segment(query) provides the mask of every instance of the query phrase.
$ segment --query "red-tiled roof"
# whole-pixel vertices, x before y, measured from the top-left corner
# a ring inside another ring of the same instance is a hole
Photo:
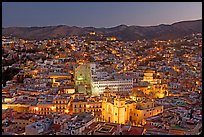
[[[61,126],[62,125],[57,124],[53,124],[51,128],[55,130],[55,131],[59,131]]]
[[[136,127],[131,127],[130,131],[125,130],[125,131],[122,132],[123,135],[142,135],[144,128]]]

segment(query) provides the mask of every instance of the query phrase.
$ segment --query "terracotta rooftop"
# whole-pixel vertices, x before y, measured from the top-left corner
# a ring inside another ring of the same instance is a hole
[[[142,135],[144,130],[144,128],[140,127],[131,127],[130,131],[126,131],[128,130],[122,132],[122,135]]]

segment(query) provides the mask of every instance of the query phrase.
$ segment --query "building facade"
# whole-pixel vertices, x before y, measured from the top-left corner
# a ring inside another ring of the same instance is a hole
[[[163,112],[163,106],[155,106],[153,101],[142,101],[138,102],[125,98],[121,98],[120,96],[116,95],[117,96],[112,96],[110,92],[105,92],[107,93],[104,93],[102,104],[102,120],[106,122],[117,123],[122,124],[126,124],[130,123],[133,125],[144,125],[144,118],[151,117]]]
[[[132,91],[133,87],[133,81],[131,80],[109,80],[105,81],[92,81],[91,86],[92,90],[92,94],[95,95],[97,95],[102,94],[105,90],[107,88],[111,89],[113,91],[124,92],[128,92]]]
[[[133,85],[133,79],[117,79],[113,78],[112,74],[110,74],[107,72],[106,72],[104,67],[97,66],[95,63],[89,63],[78,66],[75,70],[75,84],[77,88],[79,93],[85,93],[89,92],[93,95],[98,95],[103,93],[107,87],[111,89],[112,91],[127,92],[132,91]]]
[[[91,73],[94,73],[96,65],[91,63],[86,63],[88,64],[83,64],[79,66],[75,69],[75,73],[74,77],[75,83],[76,88],[79,93],[90,93],[90,88],[86,88],[89,87],[90,87],[91,81]]]

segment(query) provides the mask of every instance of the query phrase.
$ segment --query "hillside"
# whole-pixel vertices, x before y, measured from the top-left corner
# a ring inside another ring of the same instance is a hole
[[[115,27],[109,28],[103,28],[85,27],[83,28],[74,26],[72,27],[64,25],[55,26],[37,27],[16,27],[2,28],[2,32],[3,36],[14,36],[20,38],[32,40],[37,39],[35,40],[40,40],[52,38],[57,38],[74,35],[85,35],[89,33],[90,31],[94,31],[98,33],[100,33],[106,36],[114,36],[119,39],[122,40],[128,40],[149,39],[172,39],[194,33],[198,33],[198,32],[202,33],[202,18],[201,20],[187,21],[185,21],[174,23],[170,25],[163,24],[156,26],[134,26],[120,25]]]

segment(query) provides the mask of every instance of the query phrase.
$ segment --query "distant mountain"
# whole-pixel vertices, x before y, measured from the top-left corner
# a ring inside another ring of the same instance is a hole
[[[14,27],[2,28],[2,32],[3,36],[11,36],[11,35],[16,37],[25,39],[34,40],[34,39],[39,40],[57,38],[74,35],[87,35],[89,32],[94,31],[97,33],[103,34],[105,36],[114,36],[119,39],[122,40],[128,40],[149,39],[162,39],[160,40],[168,39],[172,39],[187,35],[194,33],[202,33],[202,19],[198,20],[190,21],[185,21],[174,23],[170,25],[160,24],[162,25],[152,26],[134,26],[120,25],[115,27],[109,28],[104,28],[84,27],[84,28],[73,26],[72,27],[64,25],[55,26],[37,27]]]

